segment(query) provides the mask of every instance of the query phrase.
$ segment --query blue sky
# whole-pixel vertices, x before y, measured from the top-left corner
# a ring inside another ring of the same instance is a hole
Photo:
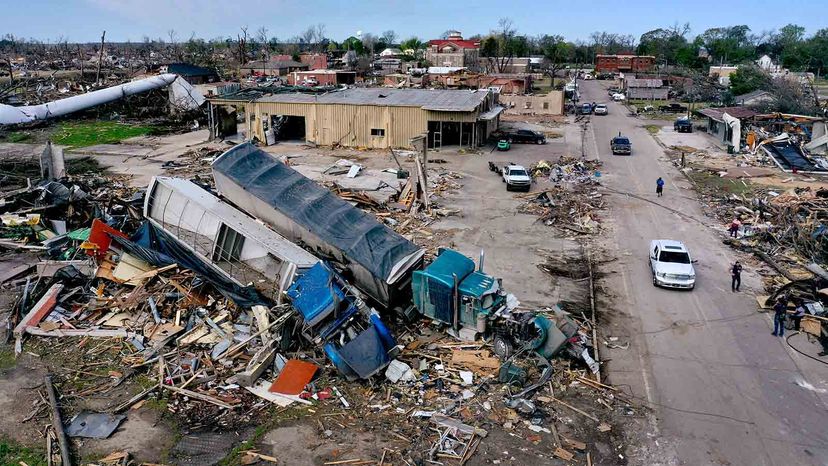
[[[487,32],[496,26],[499,18],[509,16],[521,33],[532,35],[545,33],[560,34],[571,40],[586,39],[593,30],[632,34],[637,38],[644,32],[659,27],[690,22],[693,36],[710,27],[747,23],[754,32],[768,31],[792,22],[805,26],[808,34],[828,25],[825,18],[825,0],[792,0],[784,2],[760,0],[689,0],[680,1],[634,0],[596,1],[520,0],[463,2],[442,0],[367,0],[361,1],[307,0],[1,0],[3,14],[0,18],[0,32],[52,42],[62,35],[72,41],[98,41],[102,30],[107,29],[107,38],[116,41],[140,41],[144,35],[166,38],[169,30],[174,29],[180,39],[187,39],[194,31],[198,37],[208,38],[234,36],[245,24],[251,33],[265,25],[270,35],[283,39],[291,38],[310,25],[321,23],[326,26],[327,36],[339,41],[361,30],[378,34],[390,28],[402,39],[415,34],[422,39],[434,38],[447,29],[457,29],[468,35]]]

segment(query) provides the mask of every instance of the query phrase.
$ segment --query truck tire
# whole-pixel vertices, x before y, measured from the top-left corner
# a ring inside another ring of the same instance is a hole
[[[495,353],[499,358],[504,360],[509,358],[513,354],[514,350],[513,345],[507,336],[499,334],[496,334],[493,340],[493,349]]]

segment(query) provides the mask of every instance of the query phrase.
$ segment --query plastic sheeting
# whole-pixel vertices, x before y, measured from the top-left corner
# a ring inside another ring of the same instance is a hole
[[[268,306],[272,303],[253,287],[241,287],[225,274],[199,258],[174,238],[162,230],[154,226],[149,222],[145,222],[129,240],[115,236],[111,238],[131,254],[157,267],[161,267],[175,263],[182,267],[190,269],[217,288],[222,295],[233,301],[242,308],[248,308],[258,304]]]
[[[249,143],[245,143],[230,149],[213,162],[213,172],[217,188],[223,196],[256,217],[265,221],[289,240],[305,246],[318,256],[330,259],[345,268],[345,277],[383,306],[390,307],[396,302],[410,302],[410,271],[421,264],[424,250],[377,221],[374,217],[351,205],[327,189],[311,180]]]

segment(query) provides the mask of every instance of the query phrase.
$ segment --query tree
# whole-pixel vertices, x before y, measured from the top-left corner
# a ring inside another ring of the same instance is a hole
[[[550,76],[552,84],[554,84],[554,80],[558,71],[563,68],[570,57],[572,50],[571,44],[567,43],[562,35],[543,35],[537,39],[536,43],[538,50],[544,57],[544,69],[546,74]]]
[[[758,90],[766,90],[770,88],[771,81],[770,77],[766,72],[755,66],[751,65],[745,65],[738,68],[735,72],[730,75],[730,85],[732,93],[737,96]]]
[[[361,42],[362,42],[364,52],[369,54],[373,59],[375,52],[375,48],[378,42],[377,37],[370,33],[363,34]]]
[[[487,69],[491,72],[503,73],[512,62],[513,57],[526,55],[529,51],[529,43],[526,37],[517,35],[516,31],[511,20],[507,18],[501,18],[498,23],[498,29],[490,33],[481,43],[480,52],[481,56],[487,59]]]
[[[711,28],[702,33],[697,39],[699,43],[705,47],[709,53],[713,62],[724,63],[724,62],[735,63],[741,63],[748,59],[754,58],[756,49],[755,45],[749,36],[750,28],[745,25],[740,25],[736,26]]]
[[[689,22],[682,25],[677,24],[668,28],[659,28],[645,33],[640,37],[637,52],[640,55],[651,55],[665,61],[669,64],[677,64],[681,53],[682,59],[686,60],[688,51],[688,42],[686,36],[690,31]]]
[[[396,32],[392,30],[387,30],[382,33],[381,37],[381,41],[388,47],[392,47],[396,42],[397,36]]]
[[[345,50],[350,50],[354,51],[358,55],[362,55],[365,50],[363,44],[361,40],[353,36],[351,36],[343,41],[342,46]]]
[[[410,57],[411,59],[419,61],[423,58],[423,53],[425,46],[425,44],[415,36],[409,38],[405,40],[400,44],[400,48],[403,53],[405,57]]]

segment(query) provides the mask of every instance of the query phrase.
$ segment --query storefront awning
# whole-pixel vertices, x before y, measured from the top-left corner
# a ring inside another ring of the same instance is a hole
[[[501,106],[496,106],[490,110],[481,114],[478,119],[485,121],[491,120],[497,117],[505,108]]]

